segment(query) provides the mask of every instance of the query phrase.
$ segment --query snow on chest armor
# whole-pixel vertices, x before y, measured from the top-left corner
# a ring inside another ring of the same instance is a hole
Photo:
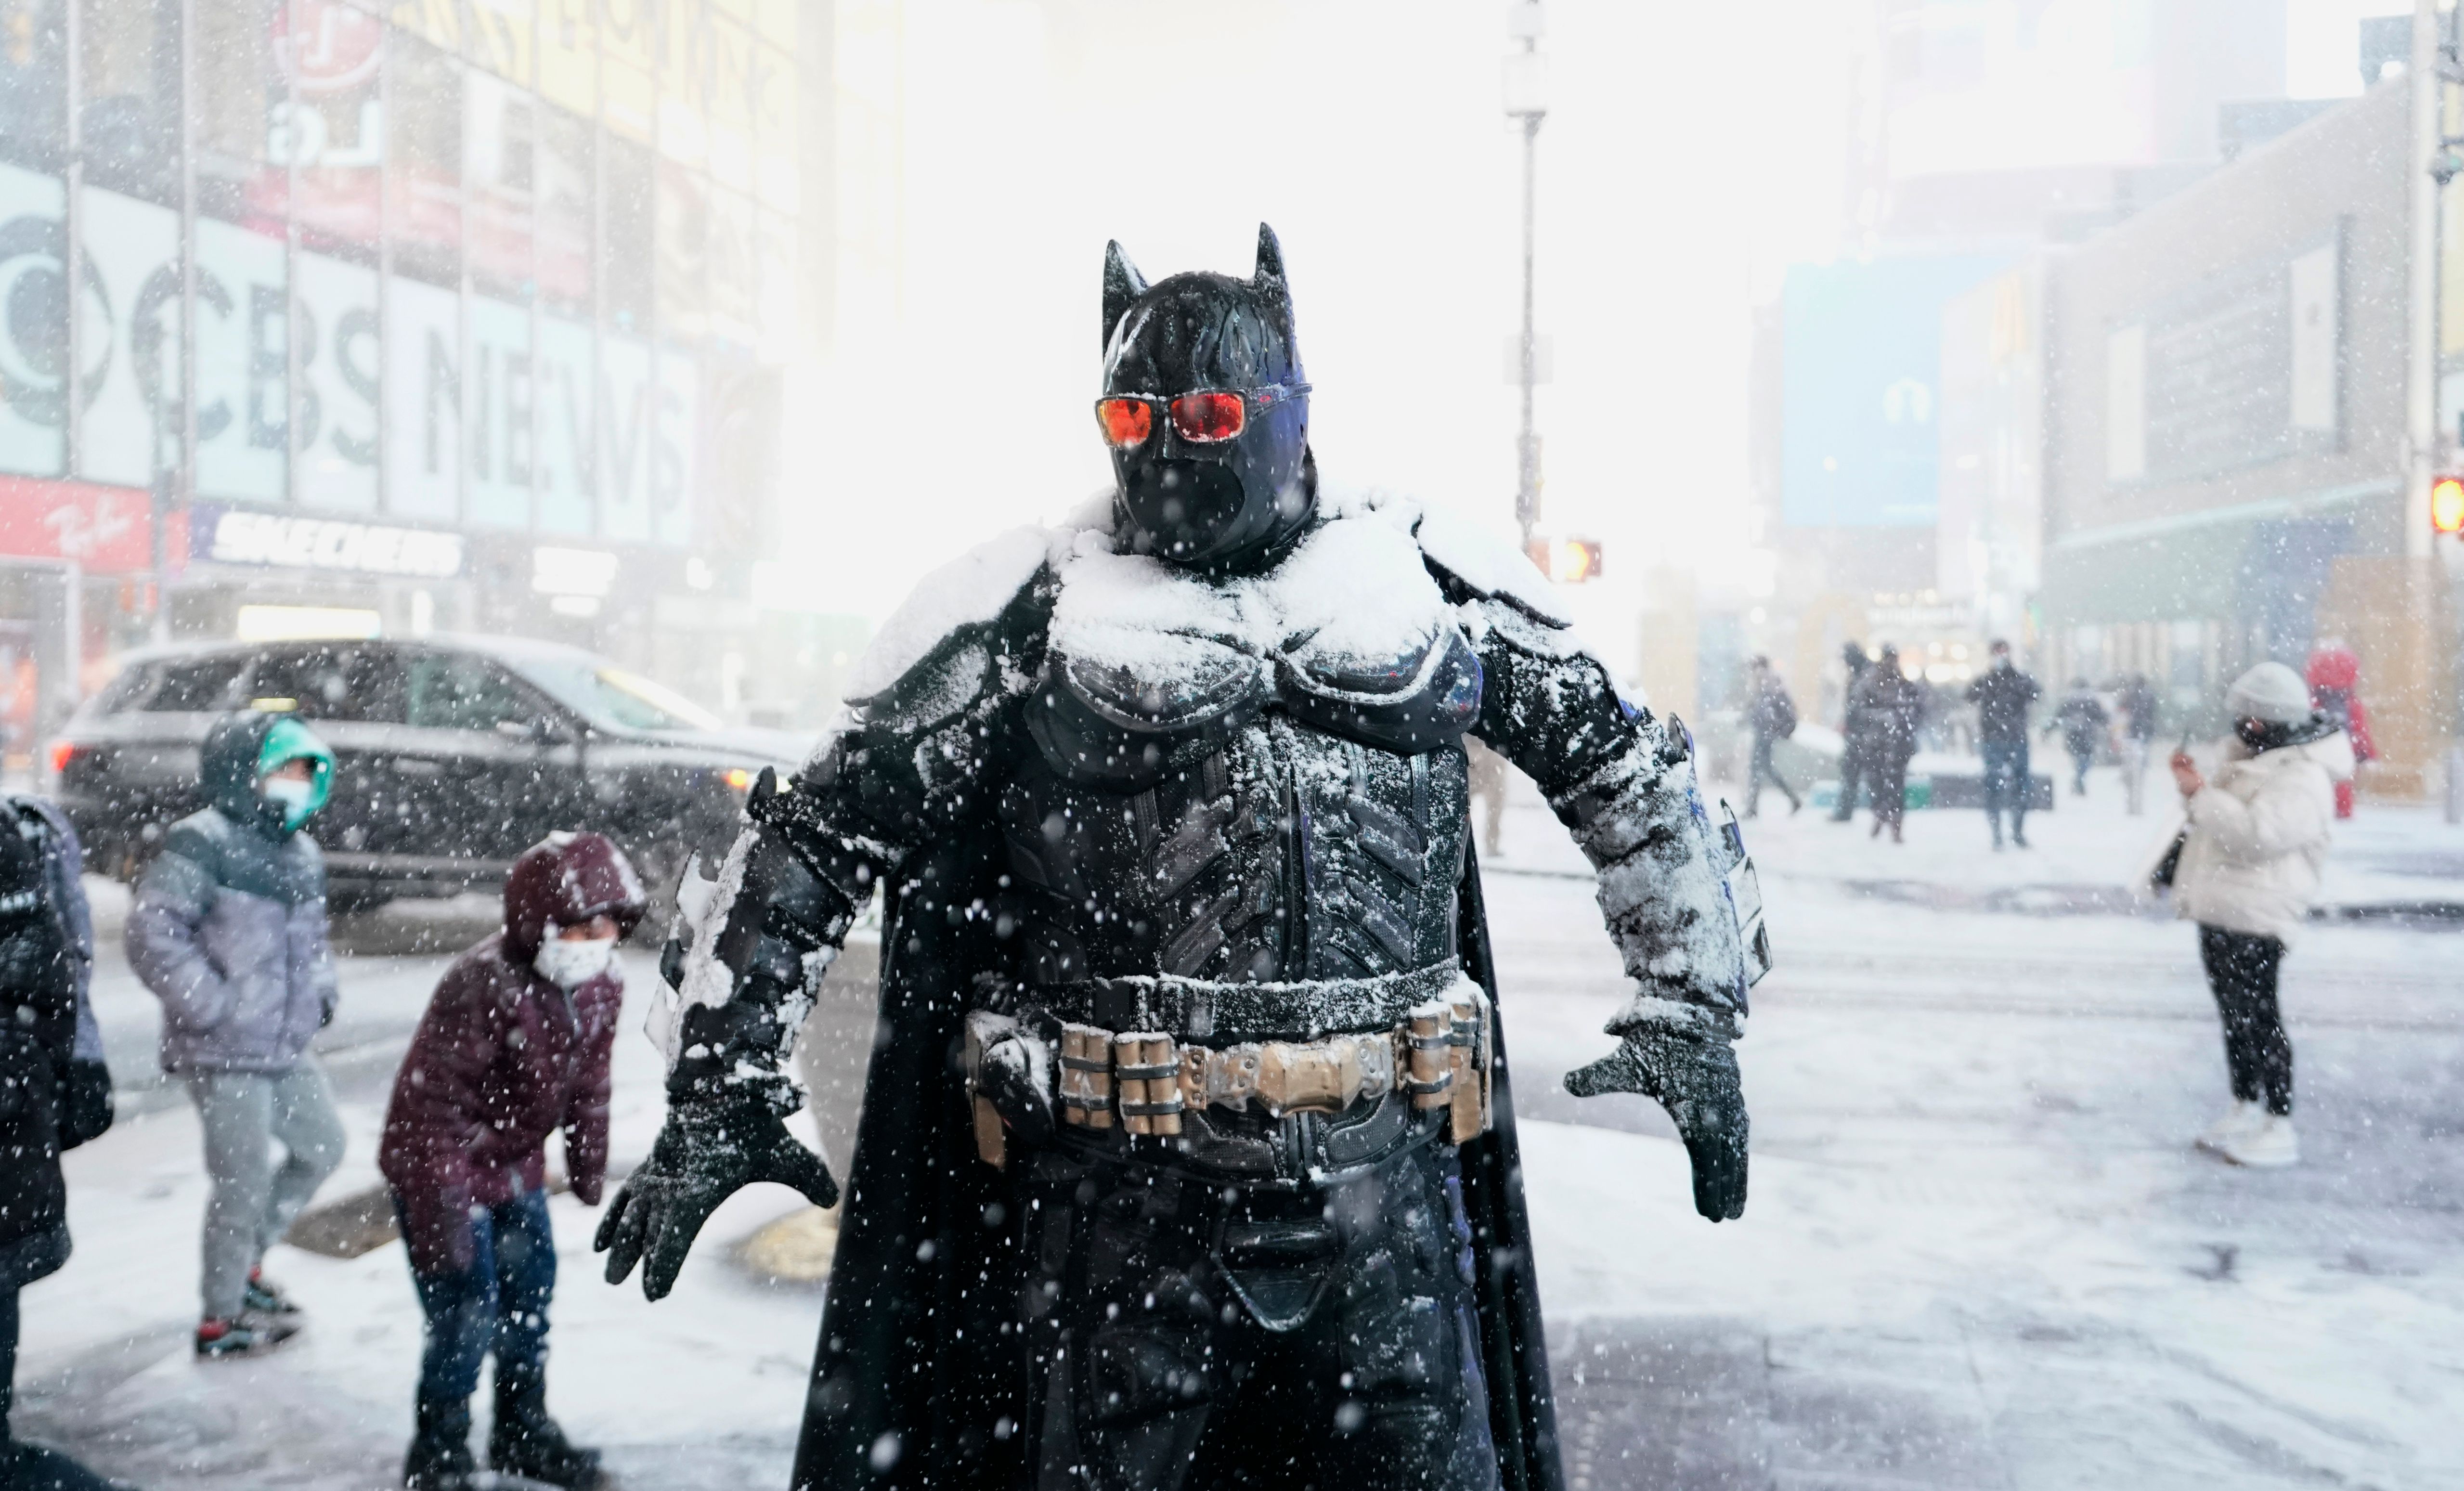
[[[1482,679],[1478,659],[1431,577],[1411,535],[1383,514],[1363,512],[1326,521],[1272,570],[1255,577],[1206,578],[1140,555],[1115,553],[1104,535],[1086,534],[1057,568],[1059,588],[1050,625],[1050,683],[1030,705],[1029,724],[1053,765],[1075,780],[1134,788],[1221,750],[1230,735],[1273,705],[1307,726],[1385,751],[1413,756],[1457,740],[1479,711]]]
[[[1025,711],[1038,749],[1003,793],[1001,809],[1017,884],[1025,976],[1037,984],[1154,973],[1246,981],[1348,977],[1421,968],[1451,956],[1465,799],[1461,735],[1480,710],[1482,667],[1406,527],[1372,510],[1326,520],[1271,572],[1212,579],[1114,549],[1104,535],[1086,534],[1057,561],[1045,671]]]

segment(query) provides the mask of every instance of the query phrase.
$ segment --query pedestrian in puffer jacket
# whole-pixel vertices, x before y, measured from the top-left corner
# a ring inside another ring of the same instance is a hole
[[[2222,1020],[2234,1107],[2201,1138],[2201,1145],[2243,1166],[2278,1167],[2297,1163],[2299,1150],[2291,1122],[2293,1055],[2278,1005],[2277,977],[2287,943],[2306,916],[2329,848],[2337,782],[2351,778],[2355,759],[2347,737],[2329,716],[2312,708],[2307,685],[2285,665],[2268,662],[2249,670],[2231,688],[2226,704],[2235,731],[2212,749],[2207,772],[2185,752],[2170,760],[2189,819],[2171,886],[2178,915],[2199,925],[2202,957]]]
[[[80,882],[81,857],[75,832],[54,806],[35,798],[0,796],[0,1002],[12,1016],[0,1029],[0,1487],[40,1487],[47,1491],[102,1491],[108,1482],[62,1455],[14,1440],[8,1429],[19,1332],[18,1295],[23,1286],[58,1271],[71,1252],[60,1153],[99,1136],[114,1119],[110,1080],[88,994],[94,952],[91,918]]]
[[[161,1065],[185,1082],[200,1114],[210,1186],[203,1246],[203,1313],[194,1345],[203,1358],[249,1354],[276,1347],[297,1329],[297,1305],[262,1277],[262,1257],[342,1158],[343,1135],[324,1073],[306,1052],[312,1036],[333,1017],[338,996],[320,849],[300,829],[330,794],[334,758],[320,740],[288,714],[251,711],[217,720],[200,749],[200,789],[209,805],[174,824],[138,887],[125,935],[129,962],[164,1006]],[[270,1158],[274,1139],[288,1151],[278,1169]]]
[[[460,1491],[473,1477],[470,1402],[486,1353],[496,1357],[489,1460],[495,1471],[573,1488],[599,1484],[599,1452],[574,1447],[546,1412],[544,1377],[546,1317],[556,1272],[546,1198],[544,1141],[561,1128],[570,1187],[586,1205],[599,1203],[606,1165],[610,1056],[624,989],[614,949],[645,914],[643,888],[624,855],[603,835],[555,834],[518,858],[505,884],[503,927],[464,953],[447,971],[416,1032],[394,1085],[380,1149],[379,1166],[391,1187],[428,1330],[405,1483],[416,1491]]]

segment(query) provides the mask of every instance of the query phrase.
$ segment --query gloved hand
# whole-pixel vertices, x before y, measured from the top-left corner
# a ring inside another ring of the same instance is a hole
[[[1747,1194],[1749,1120],[1729,1032],[1707,1023],[1697,1025],[1649,1024],[1628,1031],[1617,1052],[1567,1075],[1565,1085],[1570,1093],[1587,1097],[1612,1091],[1638,1093],[1658,1100],[1673,1120],[1690,1156],[1697,1212],[1713,1222],[1742,1217]]]
[[[72,1059],[66,1065],[63,1079],[58,1146],[65,1151],[97,1138],[111,1128],[116,1111],[110,1073],[103,1061]]]
[[[664,1126],[648,1158],[629,1177],[605,1214],[593,1249],[609,1254],[605,1278],[619,1284],[642,1261],[645,1297],[656,1301],[670,1292],[697,1232],[719,1203],[745,1185],[764,1180],[788,1185],[821,1207],[834,1205],[839,1191],[821,1157],[789,1135],[781,1120],[795,1104],[781,1081],[777,1089],[749,1088],[674,1097]]]

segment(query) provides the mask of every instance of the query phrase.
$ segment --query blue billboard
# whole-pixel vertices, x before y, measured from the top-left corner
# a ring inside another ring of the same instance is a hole
[[[2006,255],[1948,254],[1890,257],[1789,269],[1783,292],[1781,519],[1787,527],[1931,527],[1937,519],[1943,308],[1948,301],[2007,265]]]

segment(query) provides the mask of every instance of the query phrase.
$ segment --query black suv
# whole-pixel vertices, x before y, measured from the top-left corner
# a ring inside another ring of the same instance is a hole
[[[551,830],[585,827],[607,833],[631,854],[652,896],[664,903],[689,853],[722,851],[738,824],[743,795],[765,765],[788,775],[807,743],[786,733],[729,729],[674,692],[583,650],[512,638],[433,638],[176,646],[132,653],[117,678],[78,711],[49,753],[53,789],[83,838],[89,867],[132,879],[168,823],[197,808],[198,746],[217,714],[245,708],[297,713],[332,748],[338,763],[332,800],[310,826],[326,854],[335,909],[366,910],[400,896],[441,896],[499,884],[514,858]]]

